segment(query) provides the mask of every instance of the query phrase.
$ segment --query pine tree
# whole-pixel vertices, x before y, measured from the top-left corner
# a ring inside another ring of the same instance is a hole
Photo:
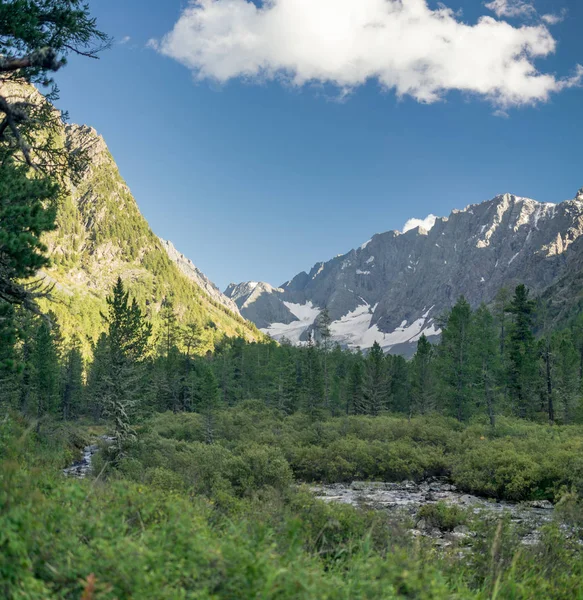
[[[83,384],[83,358],[79,341],[76,337],[66,355],[63,376],[63,382],[61,398],[61,412],[64,420],[69,420],[78,414],[82,404]]]
[[[180,333],[172,300],[167,297],[162,303],[160,314],[162,323],[158,343],[160,356],[158,363],[161,367],[157,382],[158,392],[158,405],[164,410],[170,409],[176,413],[181,409],[183,393],[183,374],[180,368],[184,365],[178,345]]]
[[[17,382],[18,394],[18,404],[20,412],[24,414],[32,412],[32,398],[34,394],[33,375],[34,368],[33,364],[34,344],[36,335],[37,319],[31,312],[24,310],[20,310],[18,316],[18,332],[21,343],[18,349],[17,362],[20,368]]]
[[[579,357],[578,366],[578,372],[579,380],[583,383],[583,312],[576,317],[574,321],[572,329],[573,335],[573,341]]]
[[[410,413],[426,414],[432,411],[435,407],[435,376],[433,364],[433,358],[434,356],[433,347],[424,334],[422,334],[417,345],[417,350],[411,363],[411,400]]]
[[[363,361],[362,356],[359,352],[355,358],[350,372],[348,401],[346,407],[346,414],[365,414],[367,408],[364,396],[364,384]]]
[[[204,418],[205,428],[205,438],[207,444],[213,444],[215,435],[215,423],[216,413],[219,403],[220,394],[216,378],[210,366],[205,365],[202,372],[200,387],[200,398],[199,409]]]
[[[390,384],[390,403],[393,410],[410,415],[413,409],[411,396],[412,392],[410,382],[410,366],[404,357],[399,355],[390,355],[386,358],[389,362]]]
[[[316,420],[322,417],[324,406],[324,381],[322,367],[319,354],[310,337],[308,346],[305,352],[305,379],[304,383],[305,405],[305,409],[312,420]]]
[[[180,382],[179,403],[182,411],[189,411],[193,409],[193,399],[191,381],[191,374],[193,366],[193,357],[201,344],[202,336],[202,331],[200,326],[195,323],[188,323],[180,332],[180,340],[185,351],[182,356],[181,375]]]
[[[103,414],[104,409],[105,399],[108,395],[111,354],[109,347],[109,339],[106,333],[102,333],[93,348],[93,360],[88,370],[86,397],[88,404],[86,408],[87,412],[92,415],[93,419],[97,421],[101,419]]]
[[[453,308],[445,323],[439,348],[438,365],[442,387],[443,398],[450,413],[460,421],[466,420],[469,415],[470,406],[468,401],[470,378],[470,331],[472,314],[470,306],[463,295]]]
[[[388,409],[388,390],[389,382],[384,353],[377,341],[375,341],[366,358],[365,363],[364,390],[363,390],[367,413],[376,416],[382,411]]]
[[[332,387],[330,399],[330,409],[333,417],[334,417],[345,411],[348,401],[348,375],[347,362],[345,354],[337,343],[331,354],[331,361],[334,366],[334,375],[332,381]]]
[[[58,350],[53,333],[47,320],[41,319],[36,332],[33,347],[32,357],[34,394],[36,399],[36,416],[40,423],[40,419],[47,414],[55,413],[58,405],[60,374],[59,357]]]
[[[123,450],[125,444],[136,437],[132,427],[133,416],[139,398],[141,379],[144,372],[142,368],[145,359],[151,331],[151,325],[147,323],[135,299],[131,303],[120,277],[118,278],[111,296],[107,298],[108,312],[104,317],[108,331],[109,364],[108,383],[105,396],[105,411],[114,424],[116,444],[113,450],[119,455]]]
[[[323,352],[323,365],[324,387],[324,405],[326,409],[329,407],[330,381],[328,369],[328,354],[330,349],[331,335],[331,320],[328,309],[324,307],[317,320],[317,330],[321,341],[321,345]]]
[[[554,383],[554,391],[556,409],[560,414],[561,422],[566,423],[573,423],[579,415],[581,396],[578,373],[579,361],[579,356],[573,340],[572,332],[568,331],[554,333],[551,343],[553,362],[552,370]]]
[[[497,293],[494,302],[494,314],[498,327],[498,342],[499,356],[503,359],[506,352],[506,343],[508,332],[508,313],[510,305],[511,295],[507,288],[502,287]]]
[[[510,397],[517,416],[524,417],[530,416],[534,413],[533,399],[535,383],[537,376],[537,359],[533,329],[534,309],[535,305],[533,301],[529,299],[529,293],[525,285],[518,285],[508,311],[512,315],[513,319],[510,329],[508,344],[508,376]]]
[[[494,318],[485,305],[481,305],[474,314],[472,321],[471,338],[471,352],[470,359],[472,371],[472,389],[476,405],[486,412],[491,426],[495,428],[496,399],[498,392],[498,383],[502,370],[502,362],[498,351],[500,338],[497,334]]]
[[[0,300],[0,380],[8,373],[13,373],[16,367],[16,344],[18,336],[18,331],[14,307],[12,305]]]

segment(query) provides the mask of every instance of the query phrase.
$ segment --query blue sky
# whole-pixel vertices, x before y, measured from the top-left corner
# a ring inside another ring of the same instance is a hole
[[[402,228],[408,218],[441,215],[506,191],[551,202],[572,198],[582,185],[583,89],[577,84],[576,67],[583,59],[580,41],[583,5],[579,0],[493,0],[490,9],[475,0],[443,0],[454,13],[436,14],[437,1],[403,0],[421,15],[382,16],[378,9],[386,0],[336,0],[349,11],[328,11],[331,0],[276,0],[272,14],[262,15],[244,0],[208,0],[184,13],[189,3],[178,0],[102,0],[89,3],[100,26],[117,40],[99,61],[75,58],[57,75],[62,97],[58,105],[68,110],[72,121],[91,125],[101,132],[153,230],[191,258],[222,290],[230,281],[263,280],[277,285],[318,262],[362,244],[376,232]],[[349,45],[345,41],[356,21],[369,18],[379,37],[357,35]],[[527,44],[531,55],[527,62],[513,55],[516,44]],[[372,14],[350,14],[351,2]],[[472,29],[484,15],[506,24],[488,21]]]

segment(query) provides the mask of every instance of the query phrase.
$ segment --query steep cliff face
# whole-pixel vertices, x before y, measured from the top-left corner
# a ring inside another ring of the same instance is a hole
[[[242,286],[230,286],[225,293],[236,301],[242,314],[278,340],[286,336],[294,343],[305,341],[321,309],[327,308],[332,319],[333,338],[344,346],[368,348],[377,340],[386,351],[410,354],[422,332],[430,338],[440,335],[435,319],[464,295],[473,306],[491,302],[500,288],[524,283],[538,295],[563,278],[582,253],[583,215],[583,191],[575,199],[557,204],[545,204],[507,194],[499,196],[489,201],[453,211],[448,218],[437,218],[429,230],[418,227],[404,233],[394,231],[378,234],[357,249],[326,262],[316,264],[309,273],[303,272],[279,288],[261,287],[243,302],[232,294]],[[278,311],[286,318],[273,320]],[[269,314],[262,309],[269,305]]]
[[[117,277],[121,276],[133,296],[144,306],[155,325],[162,300],[167,297],[173,299],[176,311],[181,321],[198,323],[206,332],[207,349],[223,335],[240,335],[250,340],[262,339],[262,335],[253,325],[241,317],[236,305],[228,299],[189,261],[180,255],[169,242],[163,242],[153,233],[140,211],[102,137],[88,126],[70,125],[63,127],[63,142],[72,153],[84,149],[89,159],[76,185],[71,185],[59,208],[56,231],[45,237],[54,264],[44,275],[54,286],[59,301],[46,306],[58,315],[64,335],[80,334],[84,340],[95,339],[102,327],[100,313],[105,308],[105,298]]]

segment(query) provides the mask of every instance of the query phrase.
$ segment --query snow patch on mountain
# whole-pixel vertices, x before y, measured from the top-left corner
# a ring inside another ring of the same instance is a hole
[[[441,332],[432,321],[428,324],[427,318],[433,307],[428,310],[423,316],[407,327],[407,320],[402,321],[401,326],[390,333],[381,332],[376,324],[372,326],[372,320],[378,304],[371,306],[366,302],[331,324],[331,331],[333,340],[350,349],[363,348],[370,348],[376,340],[384,350],[389,351],[394,345],[417,342],[423,333],[429,337],[439,335]]]
[[[363,341],[366,334],[370,327],[375,307],[371,307],[367,302],[332,323],[330,327],[334,341],[353,349],[359,347],[363,347]]]
[[[303,304],[284,302],[284,304],[288,309],[298,320],[288,324],[282,323],[273,323],[267,328],[260,330],[265,333],[277,341],[280,341],[285,338],[293,344],[300,344],[302,335],[309,328],[314,324],[322,309],[315,306],[310,302]]]
[[[433,322],[427,325],[427,319],[421,318],[413,322],[411,325],[397,328],[392,333],[384,333],[380,331],[376,325],[370,328],[363,337],[363,347],[370,347],[376,340],[384,350],[389,351],[395,346],[403,344],[409,344],[416,343],[424,333],[428,337],[436,336],[441,334],[441,330]]]
[[[325,267],[325,263],[320,263],[320,265],[316,273],[313,275],[312,280],[316,279],[317,276],[323,271]]]

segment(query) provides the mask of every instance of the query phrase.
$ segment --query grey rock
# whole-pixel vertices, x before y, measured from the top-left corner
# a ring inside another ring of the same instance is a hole
[[[553,505],[550,501],[546,500],[538,500],[534,501],[531,501],[527,503],[530,507],[545,510],[553,510],[554,506]]]
[[[277,339],[287,336],[295,343],[304,343],[311,331],[317,337],[315,324],[318,311],[326,306],[333,321],[333,339],[345,347],[370,347],[375,339],[386,351],[411,356],[421,333],[425,333],[430,340],[437,340],[440,334],[435,320],[463,294],[474,308],[483,302],[490,303],[501,288],[524,283],[537,295],[553,292],[555,312],[565,311],[577,296],[576,292],[583,284],[583,187],[574,199],[554,205],[506,194],[452,212],[449,217],[438,218],[430,231],[418,228],[405,232],[391,231],[375,235],[369,242],[345,254],[317,264],[309,272],[303,272],[278,288],[256,283],[251,294],[239,295],[245,284],[229,286],[225,293],[236,302],[243,316]],[[300,306],[312,306],[316,311],[304,322],[289,310],[289,304]],[[286,327],[273,327],[274,323],[286,325],[293,335],[286,335]]]
[[[459,499],[459,503],[463,505],[470,505],[476,503],[477,499],[475,496],[467,495],[469,494],[463,494]]]
[[[234,302],[242,315],[253,322],[260,328],[265,328],[274,323],[280,323],[288,325],[300,320],[285,306],[282,291],[266,283],[260,282],[248,282],[240,284],[230,284],[225,291],[225,296]]]
[[[440,491],[435,491],[435,500],[428,501],[425,494],[419,491],[424,482],[418,486],[407,481],[396,484],[384,483],[354,482],[349,485],[340,484],[322,485],[314,485],[310,488],[315,495],[324,501],[341,503],[376,510],[385,511],[396,518],[405,518],[407,523],[415,522],[411,535],[439,539],[445,534],[435,528],[429,527],[425,519],[417,517],[419,509],[423,506],[439,501],[446,502],[450,505],[468,507],[479,520],[494,523],[506,515],[517,526],[526,544],[537,544],[539,537],[538,531],[541,527],[551,522],[554,517],[554,511],[547,508],[538,508],[526,503],[515,503],[504,501],[493,502],[489,499],[444,489],[450,485],[442,481],[428,480],[431,485],[440,485]],[[476,533],[472,531],[466,526],[460,525],[446,536],[449,543],[459,543],[476,537]]]
[[[466,534],[466,535],[470,533],[470,531],[468,527],[464,525],[459,525],[454,528],[454,533],[462,534]]]

